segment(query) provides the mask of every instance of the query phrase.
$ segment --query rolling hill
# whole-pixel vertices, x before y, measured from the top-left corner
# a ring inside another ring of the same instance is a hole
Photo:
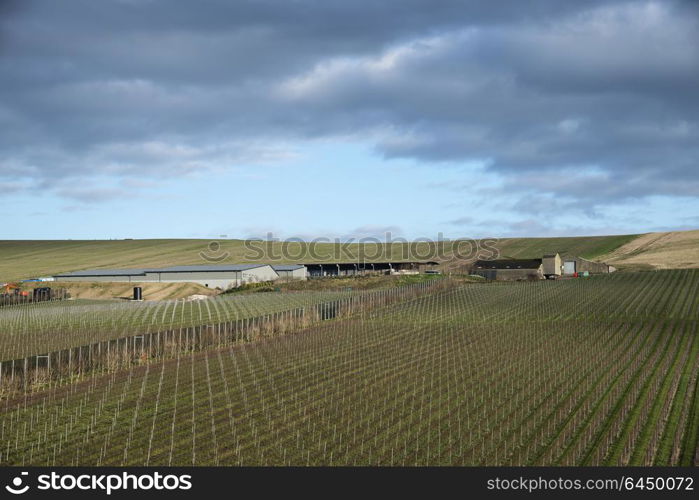
[[[699,267],[699,229],[690,231],[659,232],[640,235],[610,252],[600,257],[604,260],[622,269],[658,269],[695,268]]]
[[[247,249],[245,240],[220,240],[220,248],[210,248],[210,240],[198,239],[151,239],[147,240],[0,240],[0,282],[93,268],[125,268],[218,263],[273,262],[277,263],[402,260],[420,260],[431,259],[454,264],[454,250],[457,244],[462,251],[472,245],[474,241],[465,240],[453,242],[376,245],[318,243],[311,249],[306,243],[256,242],[257,250]],[[679,232],[584,237],[528,238],[503,238],[493,245],[501,257],[516,258],[535,258],[549,252],[559,252],[612,263],[620,269],[687,268],[699,267],[699,230]],[[202,253],[215,257],[226,256],[225,260],[208,262],[201,257]]]

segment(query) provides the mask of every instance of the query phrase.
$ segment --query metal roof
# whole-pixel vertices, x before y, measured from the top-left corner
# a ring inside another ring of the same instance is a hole
[[[203,265],[181,266],[174,266],[163,268],[146,268],[124,269],[105,269],[85,270],[65,273],[55,274],[54,277],[93,277],[116,276],[143,276],[147,273],[192,272],[219,272],[242,271],[263,267],[269,264],[232,264],[230,265]]]
[[[291,271],[300,269],[306,267],[303,265],[297,264],[293,264],[291,265],[271,265],[272,268],[276,271]]]
[[[148,269],[147,272],[210,272],[241,271],[267,266],[269,264],[233,264],[231,265],[200,265],[180,266],[176,266],[161,268]]]
[[[348,261],[341,262],[319,261],[317,262],[305,263],[304,265],[308,267],[311,266],[317,266],[321,265],[326,266],[334,266],[338,265],[343,266],[358,266],[362,267],[374,265],[381,265],[385,266],[392,265],[404,265],[408,264],[413,265],[438,265],[440,262],[432,261],[354,261],[346,262]]]
[[[537,269],[542,263],[542,259],[502,259],[498,260],[476,260],[473,266],[478,269]]]
[[[96,270],[86,270],[63,273],[52,275],[55,277],[79,277],[83,276],[87,277],[96,276],[118,276],[141,275],[145,275],[147,269],[98,269]]]

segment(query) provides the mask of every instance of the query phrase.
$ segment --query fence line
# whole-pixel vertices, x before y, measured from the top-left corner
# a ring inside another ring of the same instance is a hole
[[[250,342],[259,338],[276,336],[295,331],[328,320],[347,317],[361,311],[368,311],[438,290],[449,288],[451,283],[447,278],[394,288],[367,292],[335,300],[254,317],[203,325],[167,329],[102,341],[13,360],[0,361],[0,396],[23,391],[27,392],[44,387],[53,381],[62,381],[91,373],[98,374],[127,368],[135,363],[142,363],[155,359],[169,359],[183,353],[238,343]]]

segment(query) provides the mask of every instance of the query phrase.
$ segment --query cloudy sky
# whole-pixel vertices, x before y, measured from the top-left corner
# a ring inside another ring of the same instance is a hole
[[[253,1],[93,0],[0,1],[0,238],[247,237],[273,232],[277,237],[354,236],[390,233],[408,238],[525,235],[536,236],[629,233],[699,227],[699,1],[469,1],[257,0]]]

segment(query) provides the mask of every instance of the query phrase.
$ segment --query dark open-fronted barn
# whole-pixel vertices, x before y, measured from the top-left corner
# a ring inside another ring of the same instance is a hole
[[[501,259],[497,260],[478,260],[474,262],[472,269],[472,274],[479,275],[490,280],[516,280],[539,279],[543,278],[543,270],[542,259]]]
[[[339,276],[346,276],[368,274],[418,274],[435,268],[439,262],[429,261],[412,261],[410,262],[361,262],[311,263],[304,264],[308,271],[308,277]]]

